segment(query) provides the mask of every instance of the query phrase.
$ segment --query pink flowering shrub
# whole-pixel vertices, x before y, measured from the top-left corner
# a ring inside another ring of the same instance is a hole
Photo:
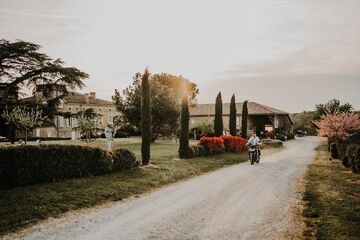
[[[320,120],[313,122],[318,128],[318,134],[321,136],[333,137],[344,140],[351,136],[355,131],[360,130],[360,121],[359,116],[353,113],[341,113],[337,112],[333,113],[328,112],[322,116]]]

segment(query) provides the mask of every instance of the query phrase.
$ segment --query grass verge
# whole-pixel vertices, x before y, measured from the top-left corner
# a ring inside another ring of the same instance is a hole
[[[51,217],[57,217],[66,212],[72,210],[89,207],[109,201],[116,201],[149,191],[155,188],[184,179],[218,169],[228,165],[236,164],[247,160],[247,153],[227,153],[204,157],[199,157],[186,160],[176,160],[178,145],[168,141],[160,141],[151,145],[152,156],[151,165],[147,167],[100,176],[88,178],[73,179],[57,182],[35,185],[0,191],[0,236],[23,227],[36,223],[37,221]],[[133,150],[138,158],[140,153],[140,144],[130,142],[126,144],[122,143],[117,145]]]
[[[343,166],[340,161],[336,160],[329,161],[330,157],[327,148],[327,144],[323,143],[317,149],[317,156],[311,163],[308,169],[305,179],[305,189],[304,196],[305,206],[303,212],[304,220],[307,227],[304,231],[304,239],[314,239],[339,240],[343,239],[350,240],[360,239],[360,174],[354,174],[348,169]]]

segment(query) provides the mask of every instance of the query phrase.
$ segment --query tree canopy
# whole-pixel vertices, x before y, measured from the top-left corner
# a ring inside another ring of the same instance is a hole
[[[175,76],[168,74],[162,73],[149,76],[151,107],[152,125],[152,141],[155,141],[160,135],[165,136],[173,134],[177,131],[179,123],[181,97],[182,99],[181,92],[187,94],[194,104],[196,101],[198,90],[195,84],[184,78]],[[136,73],[133,79],[133,83],[121,92],[116,90],[112,98],[117,109],[121,114],[119,125],[130,123],[140,129],[141,129],[141,99],[142,95],[141,82],[142,74]]]
[[[0,42],[0,112],[4,111],[6,107],[11,108],[20,105],[37,105],[34,103],[26,102],[20,102],[20,98],[25,95],[25,91],[33,90],[40,94],[40,98],[37,104],[44,114],[50,118],[58,114],[57,107],[65,96],[73,89],[80,88],[84,86],[83,80],[89,75],[73,67],[65,67],[64,62],[60,59],[52,59],[46,54],[39,51],[41,47],[40,45],[20,40],[12,42],[2,39]],[[0,125],[4,124],[4,120],[0,119]]]
[[[10,42],[3,39],[0,42],[0,79],[1,103],[5,104],[12,100],[17,100],[22,92],[20,91],[23,87],[30,88],[39,85],[48,86],[42,89],[45,98],[55,97],[50,95],[51,86],[66,86],[64,87],[54,89],[60,94],[58,95],[66,94],[68,89],[82,88],[84,86],[83,79],[87,78],[89,75],[73,67],[64,67],[64,62],[60,59],[56,59],[54,60],[44,53],[39,52],[40,46],[36,44],[19,40],[14,42]]]
[[[336,99],[332,99],[327,102],[328,103],[323,104],[319,104],[315,105],[315,113],[316,111],[315,118],[316,120],[321,118],[321,116],[326,114],[327,113],[337,113],[335,112],[344,113],[350,113],[353,109],[352,105],[349,103],[347,103],[341,104],[340,100]]]

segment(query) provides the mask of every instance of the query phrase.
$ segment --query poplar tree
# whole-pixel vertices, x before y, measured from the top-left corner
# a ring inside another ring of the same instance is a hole
[[[237,112],[236,107],[235,94],[233,94],[231,99],[230,106],[230,112],[229,127],[230,133],[232,136],[236,136],[236,124]]]
[[[189,148],[189,114],[188,97],[189,96],[185,95],[182,97],[181,110],[181,128],[180,137],[179,156],[181,158],[186,158],[188,154]]]
[[[216,98],[215,109],[215,113],[214,126],[215,136],[219,137],[220,136],[223,134],[223,130],[222,107],[222,100],[221,93],[220,91]]]
[[[241,136],[244,138],[248,137],[247,136],[247,125],[248,113],[248,109],[247,104],[248,106],[248,102],[247,100],[243,102],[242,113],[242,119]]]
[[[149,72],[147,68],[146,68],[143,76],[142,77],[142,94],[141,115],[142,139],[142,145],[141,149],[142,157],[142,164],[144,165],[148,165],[150,161],[150,155],[151,133],[151,108],[150,95],[149,76]]]

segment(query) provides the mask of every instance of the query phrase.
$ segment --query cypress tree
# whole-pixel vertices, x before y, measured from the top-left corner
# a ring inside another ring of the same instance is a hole
[[[142,137],[142,144],[141,148],[142,158],[142,164],[145,165],[149,164],[150,158],[150,154],[151,132],[151,110],[150,95],[149,76],[149,72],[147,68],[146,68],[143,76],[142,77],[142,96],[141,115]]]
[[[233,94],[231,99],[230,106],[230,112],[229,127],[230,133],[232,136],[236,136],[236,123],[237,113],[236,106],[235,95]]]
[[[223,134],[223,130],[222,107],[222,100],[221,93],[220,91],[216,98],[215,109],[215,115],[214,124],[215,136],[219,137],[220,136]]]
[[[188,100],[188,96],[185,94],[183,95],[181,106],[181,128],[180,137],[179,156],[181,158],[186,158],[188,154],[189,146],[189,113]]]
[[[243,102],[242,113],[242,119],[241,136],[244,138],[248,137],[247,136],[247,126],[248,112],[248,108],[247,106],[248,102],[247,100]]]

